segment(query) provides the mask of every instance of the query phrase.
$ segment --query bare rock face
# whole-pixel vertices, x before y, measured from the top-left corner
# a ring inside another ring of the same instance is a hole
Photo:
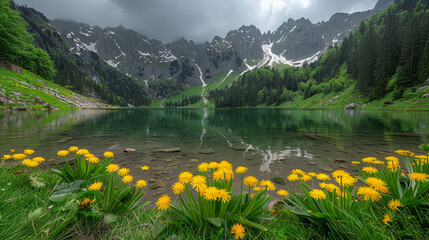
[[[34,96],[34,99],[36,103],[38,103],[43,104],[44,102],[40,97],[36,96]]]
[[[346,104],[345,109],[355,109],[363,103],[352,103],[347,105]]]

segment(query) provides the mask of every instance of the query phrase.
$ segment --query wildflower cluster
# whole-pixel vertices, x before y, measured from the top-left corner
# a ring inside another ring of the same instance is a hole
[[[180,204],[177,207],[171,204],[171,198],[167,195],[161,196],[156,203],[159,210],[166,210],[171,208],[182,216],[184,220],[196,224],[201,224],[208,222],[220,227],[221,222],[213,222],[213,219],[223,219],[221,221],[235,223],[230,230],[236,239],[245,237],[245,228],[242,224],[249,225],[249,220],[253,227],[259,228],[265,230],[267,229],[260,222],[271,197],[265,195],[267,191],[272,191],[276,190],[275,184],[269,180],[259,180],[253,176],[246,176],[248,169],[243,166],[239,166],[234,169],[232,164],[227,161],[221,161],[219,162],[201,163],[198,167],[198,171],[195,175],[188,171],[183,172],[179,174],[177,182],[172,185],[172,190],[174,194],[178,196]],[[238,178],[241,184],[240,193],[234,194],[232,188],[233,182]],[[285,190],[279,190],[278,194],[284,196],[290,194]],[[240,218],[245,218],[241,222],[237,222]],[[248,192],[242,189],[247,186]],[[195,191],[196,199],[192,191]]]

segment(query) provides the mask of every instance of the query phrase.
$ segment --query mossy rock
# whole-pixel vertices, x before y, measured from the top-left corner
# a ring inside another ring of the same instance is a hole
[[[272,180],[276,183],[281,185],[285,185],[285,180],[283,178],[279,177],[273,177]]]

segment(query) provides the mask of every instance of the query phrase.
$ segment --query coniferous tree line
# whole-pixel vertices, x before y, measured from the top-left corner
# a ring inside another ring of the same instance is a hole
[[[396,0],[391,6],[375,15],[368,20],[360,24],[356,30],[343,40],[342,45],[332,47],[317,61],[309,65],[305,64],[302,68],[295,68],[289,67],[282,71],[275,69],[267,68],[254,70],[245,74],[230,87],[209,92],[209,99],[214,100],[217,107],[255,106],[260,104],[277,105],[289,100],[293,100],[296,94],[302,94],[304,99],[320,93],[338,92],[350,86],[353,78],[357,83],[357,89],[368,97],[370,101],[383,98],[387,93],[393,92],[394,99],[400,99],[406,90],[414,87],[429,78],[429,0]]]
[[[179,101],[170,101],[166,102],[165,107],[178,107],[191,105],[196,103],[202,99],[200,95],[192,95],[188,97],[186,96]]]

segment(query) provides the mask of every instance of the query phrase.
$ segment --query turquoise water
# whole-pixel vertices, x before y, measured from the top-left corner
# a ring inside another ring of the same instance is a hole
[[[33,148],[38,156],[43,156],[50,161],[60,161],[56,156],[57,151],[73,145],[87,149],[98,155],[109,149],[115,153],[117,162],[130,168],[135,176],[160,181],[167,185],[155,190],[154,194],[158,194],[174,181],[174,177],[183,170],[193,170],[200,162],[227,160],[234,164],[247,166],[251,174],[261,178],[276,176],[284,177],[294,168],[301,168],[307,171],[325,172],[334,169],[342,168],[351,171],[355,168],[351,163],[367,156],[375,156],[381,158],[392,154],[396,149],[406,149],[417,152],[419,144],[429,142],[429,112],[409,112],[326,110],[241,109],[240,109],[137,109],[133,110],[84,110],[47,112],[43,111],[21,112],[0,112],[0,153],[5,155],[11,147],[21,151],[26,148]],[[159,153],[155,150],[163,148],[180,148],[180,152],[166,153]],[[152,170],[144,173],[138,168],[143,165],[149,165]],[[121,151],[126,148],[135,148],[134,155]],[[213,152],[207,155],[201,151]]]

